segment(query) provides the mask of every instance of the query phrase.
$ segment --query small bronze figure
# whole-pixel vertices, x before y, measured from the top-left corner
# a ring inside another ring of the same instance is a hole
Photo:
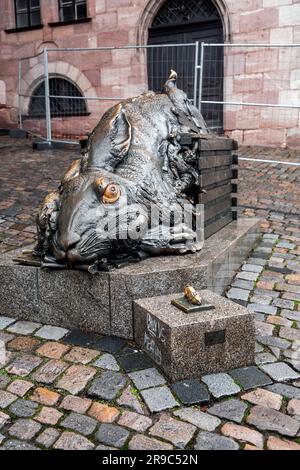
[[[194,305],[201,305],[202,303],[202,299],[199,293],[191,286],[186,286],[184,290],[184,296],[187,300],[190,303]]]

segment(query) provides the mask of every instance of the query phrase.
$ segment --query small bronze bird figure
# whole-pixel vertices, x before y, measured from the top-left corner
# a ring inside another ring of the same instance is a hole
[[[177,88],[177,72],[171,69],[169,77],[164,86],[163,93],[167,94],[177,110],[182,111],[185,115],[189,117],[199,130],[200,132],[207,133],[207,127],[203,118],[199,110],[193,105],[192,105],[185,92]]]

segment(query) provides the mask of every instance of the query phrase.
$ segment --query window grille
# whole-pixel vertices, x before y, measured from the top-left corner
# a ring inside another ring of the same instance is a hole
[[[215,6],[211,0],[168,0],[159,11],[151,27],[168,26],[196,22],[200,22],[212,20],[219,20],[219,15]]]

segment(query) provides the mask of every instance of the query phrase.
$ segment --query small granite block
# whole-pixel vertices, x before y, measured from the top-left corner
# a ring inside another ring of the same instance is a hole
[[[117,372],[109,371],[105,371],[100,377],[95,379],[92,383],[88,391],[88,396],[95,397],[106,400],[112,400],[116,398],[116,397],[123,388],[125,388],[127,382],[125,377],[121,373]]]
[[[9,317],[1,316],[0,317],[0,330],[2,330],[4,329],[16,321],[15,319]]]
[[[109,446],[112,446],[117,448],[121,448],[125,443],[129,436],[129,431],[119,425],[105,423],[100,425],[99,429],[95,436],[98,441]]]
[[[38,404],[32,401],[28,400],[25,400],[19,399],[13,403],[9,408],[10,412],[17,416],[21,418],[25,418],[32,417],[36,412],[38,408]]]
[[[93,433],[96,428],[97,424],[96,420],[90,417],[80,414],[72,412],[72,413],[63,420],[60,425],[63,427],[87,436]]]
[[[177,381],[194,378],[198,378],[202,375],[226,371],[234,368],[247,366],[254,363],[255,337],[253,315],[243,307],[223,297],[208,290],[204,290],[199,292],[204,300],[215,306],[214,310],[205,311],[186,314],[171,304],[172,299],[181,297],[180,294],[141,299],[134,302],[134,313],[135,339],[137,343],[165,373],[173,381]],[[232,388],[236,390],[236,386]]]
[[[262,365],[261,368],[263,370],[276,381],[279,382],[292,380],[297,379],[299,379],[300,377],[299,373],[295,372],[290,366],[283,362],[279,362],[275,363]]]
[[[133,382],[137,389],[142,390],[148,388],[150,388],[165,384],[166,382],[165,378],[159,373],[157,369],[153,368],[143,370],[134,372],[128,374],[130,378]]]
[[[68,332],[68,330],[63,328],[46,325],[39,329],[34,335],[44,339],[57,341],[63,338]]]
[[[217,403],[206,410],[211,414],[220,418],[223,418],[237,423],[241,423],[244,417],[247,407],[246,403],[238,399],[229,399],[221,403]]]
[[[24,335],[29,335],[31,334],[42,325],[34,322],[26,321],[20,321],[15,323],[6,330],[12,333]]]
[[[104,354],[98,359],[93,363],[93,366],[108,370],[115,371],[119,371],[120,368],[119,368],[118,364],[113,355],[106,353],[108,354]]]
[[[85,332],[74,328],[66,335],[64,339],[64,343],[70,344],[76,346],[80,346],[90,348],[95,348],[96,350],[95,344],[99,341],[100,337],[100,336],[94,333],[90,332]]]
[[[161,387],[157,387],[145,390],[141,392],[141,394],[149,409],[151,413],[154,412],[159,412],[168,409],[173,408],[178,406],[177,402],[174,398],[168,387],[163,386]]]
[[[247,302],[249,297],[250,291],[248,290],[237,288],[232,288],[228,291],[227,296],[229,299],[246,301]]]
[[[277,383],[267,387],[267,390],[273,392],[291,399],[299,399],[300,401],[300,389],[290,385],[279,383]]]
[[[186,408],[181,408],[175,411],[173,414],[182,420],[190,423],[205,431],[210,431],[208,432],[214,431],[221,424],[221,420],[219,418],[212,416],[207,413],[201,411],[194,407],[188,407]]]
[[[189,379],[191,380],[186,380],[174,383],[171,387],[173,391],[180,401],[184,404],[189,405],[198,403],[199,404],[207,403],[210,399],[210,396],[205,386],[197,380],[193,379]]]
[[[97,341],[97,345],[101,351],[113,354],[114,353],[118,352],[120,349],[124,347],[126,343],[123,339],[114,337],[106,336]]]
[[[40,450],[39,448],[33,445],[26,442],[27,441],[23,441],[16,439],[9,439],[2,445],[0,450],[19,451],[33,451]]]
[[[202,377],[203,382],[207,385],[210,391],[215,398],[219,398],[225,396],[229,396],[238,393],[241,389],[233,380],[228,374],[224,373],[220,373],[216,374],[207,375]]]
[[[238,450],[239,446],[233,439],[208,432],[200,432],[197,438],[194,448],[196,450],[223,450],[227,451]]]
[[[118,357],[118,361],[122,368],[127,372],[131,372],[136,370],[140,370],[152,367],[153,364],[149,357],[144,354],[140,352],[136,352],[134,353]]]

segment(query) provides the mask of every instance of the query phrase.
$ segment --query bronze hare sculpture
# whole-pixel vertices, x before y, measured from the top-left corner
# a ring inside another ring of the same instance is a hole
[[[177,73],[172,71],[161,93],[148,92],[137,97],[125,100],[107,111],[89,137],[81,159],[74,161],[63,178],[58,190],[49,194],[42,203],[37,219],[38,241],[34,251],[34,256],[40,258],[44,267],[85,269],[92,273],[115,266],[123,260],[139,261],[145,256],[163,254],[181,254],[198,251],[202,246],[193,221],[188,224],[178,216],[186,203],[193,208],[191,218],[195,217],[197,199],[194,195],[199,194],[197,163],[199,138],[207,136],[207,128],[200,113],[188,99],[185,93],[176,87]]]

